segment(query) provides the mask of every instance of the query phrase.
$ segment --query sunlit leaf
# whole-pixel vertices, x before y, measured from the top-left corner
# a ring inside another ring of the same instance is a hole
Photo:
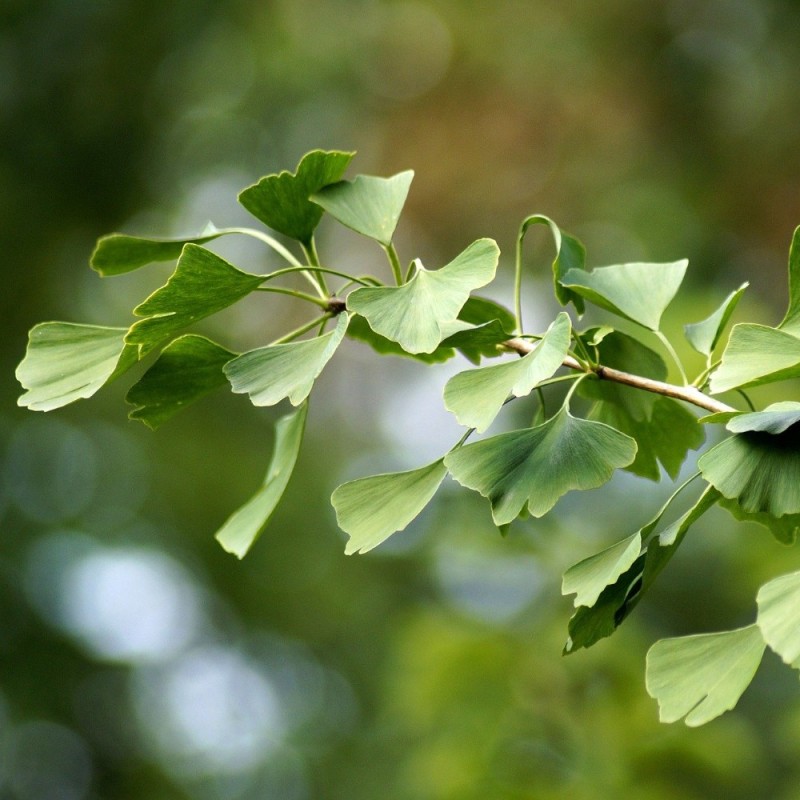
[[[775,517],[765,512],[748,513],[743,510],[737,501],[723,498],[719,501],[719,505],[729,511],[736,520],[746,522],[752,522],[767,528],[778,541],[787,545],[794,544],[800,531],[800,514],[787,514],[780,517]]]
[[[151,350],[180,330],[231,305],[256,289],[263,282],[264,277],[243,272],[203,247],[187,243],[178,261],[177,268],[166,284],[157,290],[133,311],[136,315],[144,318],[133,325],[125,338],[128,343],[138,345],[142,354]]]
[[[701,322],[685,325],[684,330],[687,339],[694,349],[703,355],[710,356],[714,350],[735,308],[749,283],[745,282],[736,290],[728,295],[722,303],[711,315]]]
[[[562,285],[598,306],[654,331],[659,329],[662,314],[678,291],[689,263],[685,259],[671,263],[631,263],[597,268],[590,272],[579,269],[570,270],[561,279]]]
[[[789,254],[789,305],[785,316],[779,327],[788,332],[800,336],[800,225],[794,231]]]
[[[384,541],[395,532],[403,530],[429,503],[448,471],[440,459],[421,468],[404,472],[384,474],[358,479],[341,485],[333,492],[331,500],[336,511],[338,525],[350,536],[345,553],[367,552]]]
[[[761,411],[755,412],[746,412],[739,414],[734,414],[731,419],[727,421],[726,428],[733,433],[741,433],[749,431],[759,431],[776,435],[782,433],[800,421],[800,402],[792,401],[782,401],[770,405]]]
[[[535,386],[552,375],[562,364],[570,342],[571,327],[568,315],[562,311],[551,325],[545,335],[531,352],[521,358],[503,363],[461,372],[450,379],[444,389],[445,406],[454,414],[462,425],[475,428],[480,432],[484,431],[492,422],[509,396],[522,397],[530,393]]]
[[[785,662],[793,667],[800,669],[800,572],[795,572],[773,579],[761,587],[756,597],[758,607],[757,624],[766,642]]]
[[[494,277],[500,251],[493,240],[482,239],[473,243],[447,265],[438,270],[430,271],[421,266],[410,281],[400,287],[366,287],[357,289],[348,296],[347,303],[348,309],[365,317],[374,331],[391,340],[399,343],[409,353],[433,353],[448,332],[446,324],[455,320],[473,290],[489,283]]]
[[[18,399],[18,405],[39,411],[48,411],[91,396],[110,380],[129,368],[136,360],[136,348],[126,347],[125,340],[126,329],[64,322],[45,322],[31,328],[26,354],[16,371],[16,378],[27,391]]]
[[[345,226],[386,246],[390,244],[407,196],[415,172],[409,170],[388,178],[358,175],[353,181],[340,181],[324,187],[312,195],[311,199]]]
[[[335,329],[329,333],[307,340],[267,346],[247,352],[228,362],[224,367],[224,371],[235,393],[247,393],[254,406],[272,406],[286,398],[294,405],[299,405],[307,398],[315,381],[342,341],[348,326],[348,314],[340,314]]]
[[[280,418],[276,424],[276,433],[272,456],[262,485],[248,501],[231,515],[214,536],[226,551],[243,558],[265,527],[281,498],[292,475],[302,441],[306,421],[308,405],[305,403],[289,414]]]
[[[294,173],[287,171],[263,177],[255,184],[243,190],[238,197],[240,204],[270,228],[308,245],[323,214],[323,209],[317,204],[309,200],[310,196],[324,187],[341,179],[355,153],[346,152],[314,150],[303,156]]]
[[[543,424],[533,428],[504,433],[451,451],[445,458],[445,464],[458,482],[479,492],[490,500],[495,524],[502,525],[513,521],[526,505],[533,516],[540,517],[550,510],[561,496],[570,490],[595,488],[609,480],[614,470],[632,462],[637,449],[634,440],[606,425],[572,417],[565,407]]]
[[[175,339],[161,352],[157,360],[128,392],[126,401],[137,407],[128,414],[131,419],[138,419],[154,430],[177,413],[228,382],[221,367],[236,355],[205,337],[189,334]]]
[[[670,723],[685,717],[686,725],[692,727],[702,725],[734,707],[752,679],[761,661],[765,647],[761,632],[755,624],[735,630],[660,640],[653,645],[647,654],[646,685],[648,693],[658,701],[660,721]]]

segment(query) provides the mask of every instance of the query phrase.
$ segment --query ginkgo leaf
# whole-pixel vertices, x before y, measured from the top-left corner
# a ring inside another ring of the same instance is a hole
[[[552,375],[562,364],[570,343],[571,327],[568,315],[562,311],[532,351],[523,357],[507,362],[462,372],[452,377],[445,386],[444,393],[445,406],[453,413],[462,425],[475,428],[480,432],[484,431],[492,422],[509,396],[522,397],[530,393],[535,386]]]
[[[142,355],[156,347],[176,332],[197,321],[224,309],[255,290],[264,281],[264,276],[249,274],[238,269],[203,247],[187,243],[182,252],[175,271],[164,286],[157,290],[133,310],[136,315],[145,318],[133,324],[125,340],[130,344],[138,345]]]
[[[411,280],[399,287],[366,287],[357,289],[348,296],[347,305],[348,309],[365,317],[373,331],[400,344],[403,349],[413,354],[434,352],[447,332],[445,324],[455,320],[473,290],[489,283],[494,277],[499,257],[499,249],[492,239],[480,239],[469,246],[450,263],[438,270],[430,271],[421,266]]]
[[[712,354],[735,308],[749,283],[745,282],[736,290],[728,295],[719,307],[708,317],[701,322],[685,325],[684,329],[687,340],[696,351],[708,357]]]
[[[720,365],[711,375],[710,388],[714,395],[736,388],[746,388],[800,376],[800,338],[786,331],[757,324],[741,323],[734,326],[723,354]]]
[[[247,352],[228,362],[223,368],[234,393],[247,393],[254,406],[272,406],[286,398],[296,407],[307,398],[315,381],[342,341],[348,326],[348,314],[344,313],[339,316],[335,329],[327,334],[308,340],[271,345]]]
[[[415,172],[409,170],[387,178],[359,175],[352,181],[340,181],[324,187],[311,196],[311,200],[319,205],[342,224],[361,234],[377,241],[386,247],[390,244]]]
[[[125,401],[137,407],[128,414],[130,419],[138,419],[154,430],[177,413],[228,382],[221,367],[237,355],[204,337],[191,334],[174,339],[160,354],[157,360],[128,392]]]
[[[654,331],[659,329],[662,314],[676,294],[683,280],[689,261],[684,259],[673,263],[631,263],[597,268],[590,272],[579,269],[570,270],[561,278],[561,284],[598,306]]]
[[[794,231],[789,253],[789,305],[785,316],[779,327],[784,330],[800,337],[800,225]]]
[[[794,544],[800,532],[800,514],[787,514],[780,517],[775,517],[765,512],[757,512],[749,513],[744,511],[735,499],[720,498],[719,505],[727,510],[737,521],[752,522],[767,528],[778,541],[787,545]]]
[[[308,198],[328,184],[340,181],[355,153],[348,152],[314,150],[304,155],[298,165],[295,173],[285,171],[263,177],[257,183],[246,188],[237,196],[240,204],[268,227],[302,243],[308,245],[323,214],[323,209]]]
[[[633,439],[606,425],[572,417],[564,406],[556,415],[538,427],[504,433],[451,451],[445,458],[445,464],[458,482],[479,492],[490,500],[495,524],[502,525],[513,521],[526,506],[533,516],[540,517],[547,513],[568,490],[596,488],[609,480],[614,470],[633,462],[637,446]]]
[[[16,371],[16,378],[27,391],[18,399],[18,405],[39,411],[49,411],[91,396],[110,380],[123,372],[136,362],[136,348],[127,347],[124,340],[128,329],[62,322],[44,322],[31,328],[26,354]]]
[[[333,493],[331,499],[336,512],[338,524],[350,537],[345,552],[349,554],[369,551],[384,541],[395,532],[403,530],[425,507],[431,500],[447,473],[443,460],[438,460],[421,468],[404,472],[384,474],[358,479],[339,486]]]
[[[175,260],[179,257],[184,246],[188,243],[200,245],[224,235],[229,231],[218,230],[210,222],[205,231],[197,236],[172,239],[161,239],[147,238],[118,233],[114,233],[99,238],[90,259],[90,266],[104,277],[118,275],[132,271],[151,263]]]
[[[753,412],[732,413],[726,423],[726,428],[733,433],[741,433],[749,431],[760,431],[776,435],[782,433],[798,422],[800,422],[800,402],[792,401],[781,401],[770,405],[761,411]]]
[[[294,468],[302,441],[306,421],[308,405],[305,403],[289,414],[280,418],[276,424],[276,433],[272,456],[262,485],[250,499],[230,516],[218,531],[215,536],[223,548],[241,559],[247,553],[266,525],[285,491]]]
[[[651,647],[647,655],[646,686],[648,693],[658,701],[660,721],[670,723],[685,717],[685,725],[693,727],[702,725],[734,707],[752,679],[761,661],[765,647],[761,632],[755,624],[735,630],[660,640]]]
[[[800,572],[794,572],[769,581],[759,589],[756,600],[758,607],[757,624],[767,644],[788,664],[800,670]]]

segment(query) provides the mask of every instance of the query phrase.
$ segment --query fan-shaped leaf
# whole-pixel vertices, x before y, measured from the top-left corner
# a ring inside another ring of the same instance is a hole
[[[787,664],[800,669],[800,572],[795,572],[772,580],[761,587],[757,595],[758,614],[757,623],[766,642]]]
[[[716,347],[717,343],[740,299],[749,283],[745,282],[736,290],[728,295],[721,305],[707,318],[700,322],[683,326],[686,338],[695,350],[703,355],[710,356]]]
[[[788,545],[794,544],[800,531],[800,514],[787,514],[780,517],[775,517],[765,512],[748,513],[743,510],[737,501],[723,498],[719,501],[719,505],[729,511],[736,520],[746,522],[752,522],[767,528],[779,542]]]

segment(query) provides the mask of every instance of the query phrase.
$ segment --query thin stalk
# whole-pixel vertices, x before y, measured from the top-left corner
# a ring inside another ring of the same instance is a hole
[[[400,263],[399,257],[393,243],[390,242],[384,249],[389,260],[397,286],[402,285],[403,281],[402,270]]]
[[[321,298],[304,292],[280,287],[258,287],[256,291],[272,293],[277,293],[286,295],[311,302],[322,308],[328,309],[329,303],[329,298]]]
[[[314,238],[312,235],[308,246],[302,245],[308,261],[310,265],[314,267],[314,275],[318,284],[321,295],[326,297],[330,294],[325,280],[324,273],[319,270],[320,262]]]
[[[706,368],[703,370],[692,383],[692,385],[698,388],[703,388],[707,382],[710,374],[719,364],[720,360],[710,363],[710,358]]]
[[[371,276],[366,276],[359,278],[355,277],[343,272],[327,268],[319,267],[314,270],[320,272],[342,278],[347,280],[351,283],[358,283],[364,286],[380,285],[379,281]],[[264,277],[264,282],[289,274],[301,272],[307,272],[308,268],[304,266],[281,269],[269,274]]]
[[[741,389],[737,389],[736,391],[744,400],[748,406],[751,411],[755,412],[757,410],[747,394]]]
[[[268,245],[272,249],[294,267],[302,267],[301,262],[282,244],[270,235],[258,230],[244,227],[235,227],[231,228],[222,229],[221,233],[238,233],[256,238]]]
[[[277,339],[270,343],[270,346],[290,342],[317,326],[322,322],[326,321],[330,316],[330,314],[324,314],[304,324],[292,331]]]
[[[689,382],[682,364],[676,352],[667,338],[661,331],[655,331],[655,334],[670,355],[678,370],[684,384],[686,386]]]
[[[521,334],[523,330],[522,321],[521,295],[522,277],[522,248],[524,237],[524,227],[517,238],[515,260],[514,297],[514,308],[515,320],[517,331]]]

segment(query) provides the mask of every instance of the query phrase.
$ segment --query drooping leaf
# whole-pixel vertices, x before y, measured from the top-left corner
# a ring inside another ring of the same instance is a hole
[[[708,317],[701,322],[685,325],[684,329],[687,340],[696,351],[703,355],[710,356],[714,350],[735,308],[749,283],[745,282],[736,290],[728,295],[719,307]]]
[[[340,181],[355,153],[348,152],[314,150],[304,155],[298,165],[295,173],[285,171],[263,177],[257,183],[246,188],[238,196],[239,203],[258,219],[274,230],[308,245],[323,214],[323,209],[308,198],[327,185]]]
[[[138,419],[154,430],[177,413],[228,382],[221,367],[237,355],[204,337],[190,334],[177,338],[164,348],[156,361],[129,391],[125,401],[137,407],[128,414],[131,419]]]
[[[760,588],[756,598],[758,607],[757,624],[767,644],[788,664],[800,670],[800,572],[794,572],[771,580]]]
[[[415,172],[409,170],[387,178],[359,175],[352,181],[340,181],[324,187],[312,195],[311,199],[345,226],[386,246],[390,244],[407,196]]]
[[[369,551],[384,541],[395,532],[403,530],[429,503],[447,473],[443,460],[440,459],[421,468],[403,472],[378,475],[354,480],[339,486],[333,493],[331,499],[336,512],[338,524],[350,536],[345,552],[349,554]]]
[[[302,441],[307,415],[308,403],[303,403],[299,408],[280,418],[276,424],[276,433],[272,456],[262,485],[248,501],[231,515],[214,536],[226,551],[243,558],[265,527],[281,498],[292,475]]]
[[[502,305],[490,299],[478,296],[470,296],[459,313],[457,318],[477,327],[496,320],[507,333],[507,339],[513,335],[515,323],[514,315]]]
[[[512,361],[462,372],[452,377],[445,386],[444,393],[445,406],[454,414],[462,425],[475,428],[480,432],[486,430],[499,412],[509,395],[523,397],[530,393],[535,386],[553,375],[562,364],[570,343],[571,327],[568,314],[561,312],[532,352]]]
[[[737,501],[723,498],[719,501],[719,505],[729,511],[736,520],[755,523],[767,528],[780,543],[788,545],[794,544],[800,531],[800,514],[787,514],[780,517],[775,517],[765,512],[748,513],[743,510]]]
[[[800,338],[786,331],[756,324],[740,323],[733,327],[730,338],[723,353],[720,366],[712,373],[710,381],[711,393],[717,394],[737,388],[751,387],[800,376]]]
[[[597,268],[590,272],[582,270],[570,270],[561,279],[562,285],[600,307],[654,331],[659,329],[662,314],[679,289],[689,262],[685,260],[669,263],[631,263]]]
[[[44,322],[31,328],[26,354],[16,371],[17,379],[26,391],[18,400],[18,405],[39,411],[48,411],[91,396],[109,381],[129,368],[136,360],[136,349],[125,346],[126,329],[64,322]]]
[[[209,223],[204,232],[197,236],[174,239],[154,239],[115,233],[100,238],[90,258],[90,266],[104,277],[118,275],[132,271],[151,263],[174,260],[179,257],[184,246],[188,243],[200,245],[213,240],[228,232],[219,230]]]
[[[364,343],[371,347],[374,351],[382,355],[394,355],[413,359],[426,363],[443,363],[456,355],[455,349],[441,344],[431,353],[410,353],[403,349],[399,344],[372,330],[365,318],[358,314],[352,314],[350,323],[347,332],[348,337]]]
[[[752,679],[761,661],[765,647],[761,632],[755,624],[735,630],[660,640],[653,645],[647,654],[646,685],[648,693],[658,701],[660,721],[670,723],[685,717],[685,725],[693,727],[702,725],[734,707]]]
[[[782,401],[770,405],[761,411],[753,412],[734,413],[726,423],[726,429],[734,433],[741,433],[749,431],[759,431],[769,433],[774,435],[781,434],[800,421],[800,402],[792,401]]]
[[[247,352],[228,362],[223,369],[235,393],[247,393],[254,406],[272,406],[286,398],[296,407],[308,397],[315,381],[342,341],[348,326],[349,319],[347,313],[339,314],[335,329],[329,333],[307,340],[267,346]]]
[[[458,482],[479,492],[490,500],[495,524],[502,525],[513,521],[526,505],[533,516],[540,517],[549,511],[563,494],[572,489],[588,489],[598,487],[608,480],[615,469],[630,464],[635,456],[636,444],[631,438],[603,424],[572,417],[565,407],[547,421],[537,427],[505,433],[451,451],[445,458],[445,464]]]
[[[448,331],[445,324],[455,321],[472,291],[490,282],[494,277],[500,251],[493,239],[482,239],[473,243],[447,265],[438,270],[430,271],[421,266],[411,280],[399,287],[366,287],[357,289],[348,296],[347,305],[348,309],[365,317],[375,332],[400,344],[403,349],[412,354],[434,352]]]
[[[784,330],[800,337],[800,225],[794,231],[789,253],[789,305],[785,316],[779,327]]]
[[[157,290],[133,310],[136,315],[144,318],[133,325],[127,334],[126,341],[138,346],[142,355],[158,346],[178,331],[229,306],[254,291],[264,280],[264,276],[249,274],[238,269],[205,248],[187,243],[182,252],[175,271],[164,286]]]

